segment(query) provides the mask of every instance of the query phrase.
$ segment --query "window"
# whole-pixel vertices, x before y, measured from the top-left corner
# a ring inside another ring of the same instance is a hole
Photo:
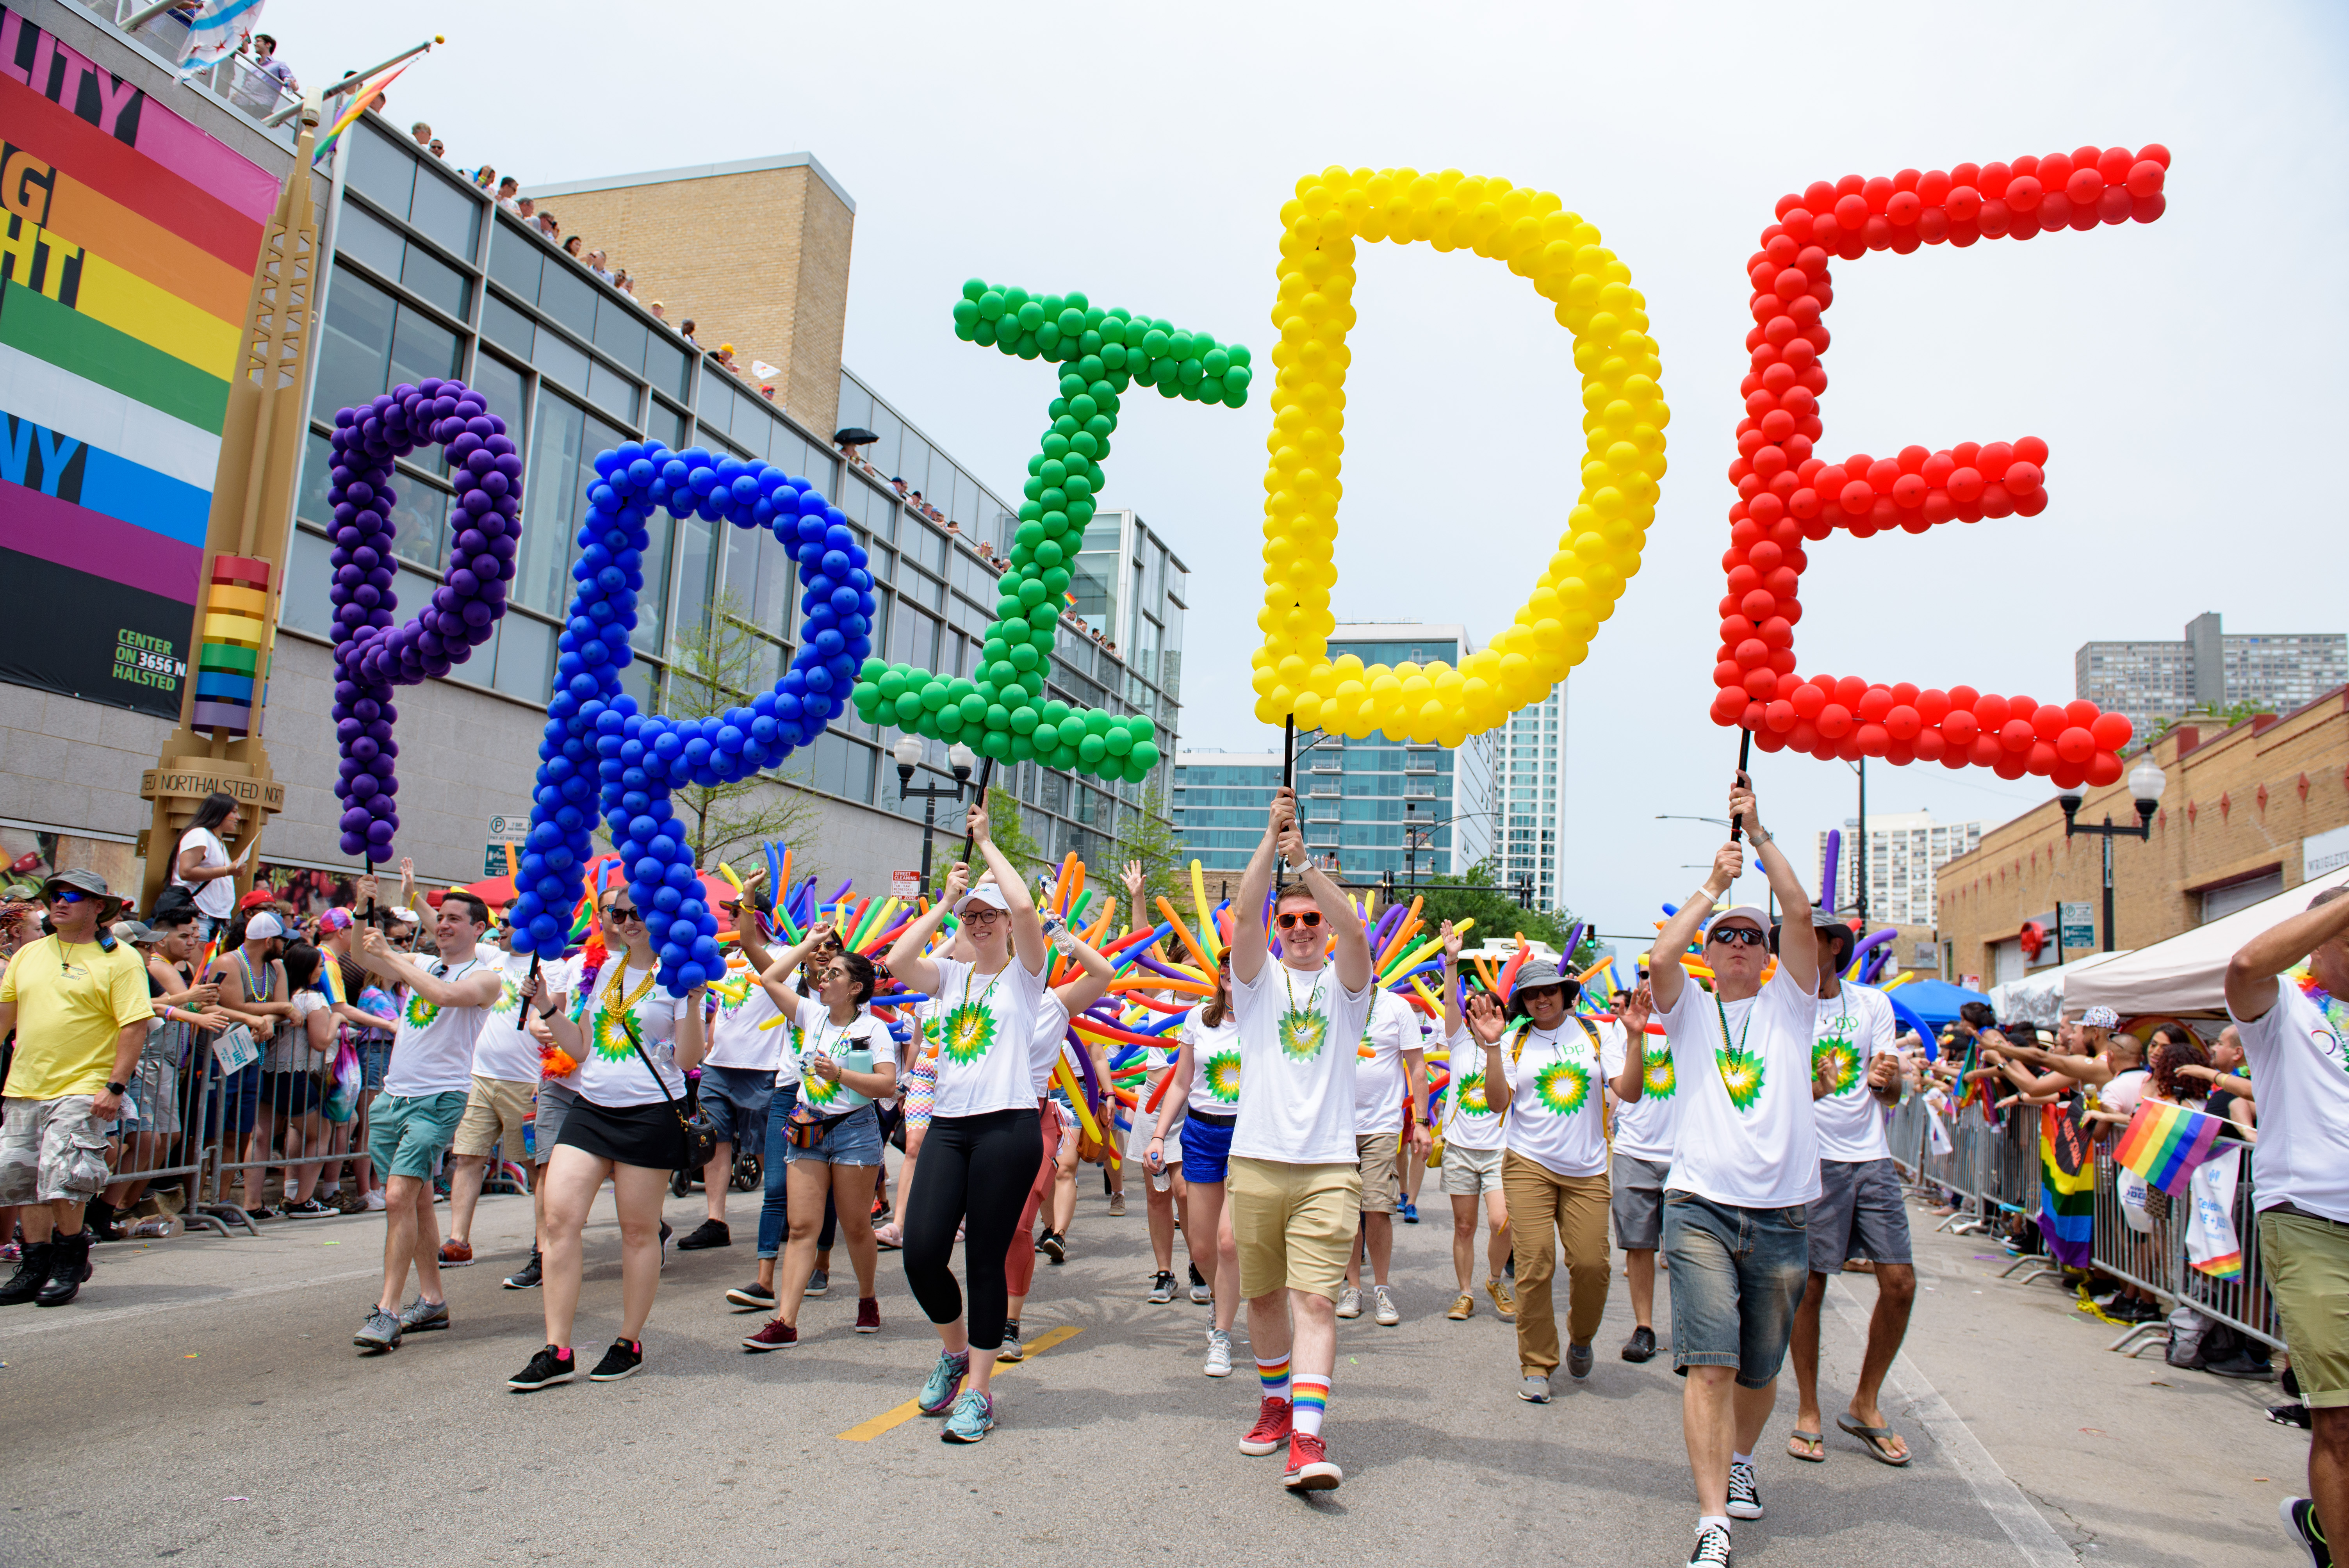
[[[493,293],[484,296],[481,325],[482,336],[527,359],[534,358],[534,325],[523,313],[508,304]],[[343,283],[337,279],[334,290],[338,293]]]
[[[324,639],[330,639],[335,629],[328,591],[331,578],[330,545],[326,540],[298,528],[294,532],[288,549],[285,589],[281,597],[281,618],[287,627]]]
[[[725,527],[733,531],[729,524],[709,522],[690,513],[678,521],[678,567],[677,587],[677,604],[673,623],[678,649],[698,638],[707,621],[715,564],[712,528]],[[648,589],[655,581],[648,572],[647,579]]]
[[[648,542],[643,553],[642,569],[645,585],[639,595],[638,624],[632,642],[642,653],[656,654],[664,646],[668,617],[669,569],[674,547],[677,521],[665,509],[655,509],[648,521]],[[586,470],[592,473],[592,453]]]
[[[484,395],[491,413],[504,419],[508,435],[520,449],[524,444],[524,417],[527,396],[523,374],[492,354],[477,353],[471,385]]]
[[[337,221],[335,243],[337,253],[361,263],[386,279],[398,279],[406,246],[403,237],[361,205],[346,203]]]
[[[597,299],[593,284],[574,264],[549,258],[546,263],[536,303],[546,316],[561,325],[584,340],[593,341]]]
[[[416,179],[416,162],[377,128],[363,120],[353,126],[346,177],[347,184],[397,216],[406,218],[409,211]]]
[[[568,389],[584,394],[588,390],[592,361],[586,354],[558,335],[542,330],[537,334],[534,366],[543,377],[550,378]]]
[[[338,408],[363,405],[392,385],[386,374],[398,307],[392,296],[353,275],[337,278],[328,296],[319,346],[319,361],[312,414],[320,422],[331,425]]]
[[[409,246],[398,273],[400,281],[415,294],[460,320],[468,318],[472,285],[470,277],[418,247]]]
[[[526,303],[536,303],[545,257],[541,246],[514,223],[501,220],[494,234],[488,262],[488,275]]]
[[[595,346],[632,373],[641,374],[645,369],[649,341],[647,326],[614,298],[599,297],[595,335]]]
[[[421,170],[415,174],[413,199],[407,214],[412,226],[456,256],[469,263],[475,259],[483,202],[450,181]]]
[[[678,341],[673,340],[664,334],[652,334],[648,328],[645,366],[647,375],[655,387],[682,400],[690,395],[692,356]]]

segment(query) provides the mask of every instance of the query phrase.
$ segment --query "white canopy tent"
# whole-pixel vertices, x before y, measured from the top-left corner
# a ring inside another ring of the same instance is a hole
[[[2110,1006],[2121,1015],[2225,1016],[2224,969],[2234,954],[2255,935],[2303,911],[2319,890],[2349,883],[2349,867],[2343,867],[2196,929],[2068,977],[2063,1008],[2071,1016],[2092,1005]]]
[[[2066,988],[2071,978],[2082,972],[2129,955],[2128,950],[2115,952],[2096,952],[2065,964],[2033,972],[2022,978],[1992,987],[1989,993],[1997,1017],[2003,1023],[2025,1023],[2043,1027],[2054,1027],[2066,1013]],[[2076,1015],[2078,1006],[2067,1009]]]

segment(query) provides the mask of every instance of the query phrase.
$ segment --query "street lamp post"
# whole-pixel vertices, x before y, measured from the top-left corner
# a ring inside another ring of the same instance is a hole
[[[1414,822],[1415,802],[1406,800],[1405,828],[1406,868],[1405,880],[1408,884],[1416,885],[1415,859],[1418,847],[1432,847],[1433,835],[1436,830],[1455,822],[1490,814],[1485,812],[1475,811],[1461,814],[1420,827]],[[1521,901],[1529,908],[1530,901]]]
[[[2067,791],[2058,798],[2064,817],[2066,840],[2080,832],[2102,838],[2103,927],[2103,951],[2115,952],[2115,892],[2112,842],[2115,838],[2132,836],[2149,841],[2151,821],[2167,782],[2165,774],[2148,751],[2127,778],[2138,819],[2135,825],[2116,825],[2108,812],[2100,826],[2076,824],[2075,817],[2084,799],[2079,793]]]
[[[891,747],[900,780],[901,800],[920,797],[926,799],[919,877],[924,890],[927,889],[932,862],[936,802],[940,797],[962,800],[977,756],[959,741],[949,748],[948,758],[955,778],[953,785],[926,785],[916,789],[912,783],[915,769],[923,758],[925,748],[921,737],[905,733]]]

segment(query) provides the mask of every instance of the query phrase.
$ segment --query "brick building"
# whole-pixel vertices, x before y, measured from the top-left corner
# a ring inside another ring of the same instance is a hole
[[[2151,748],[2168,779],[2147,841],[2120,839],[2113,844],[2116,947],[2142,948],[2294,886],[2334,863],[2349,836],[2349,686],[2280,716],[2261,715],[2230,728],[2188,717]],[[1979,850],[1949,861],[1939,872],[1940,929],[1958,978],[1976,977],[1985,985],[2020,975],[2023,960],[2017,944],[2023,925],[2074,902],[2090,904],[2096,924],[2095,947],[2104,947],[2101,845],[2091,836],[2064,839],[2061,807],[2053,799],[1982,834]],[[2077,816],[2082,823],[2137,820],[2127,782],[2086,790]]]

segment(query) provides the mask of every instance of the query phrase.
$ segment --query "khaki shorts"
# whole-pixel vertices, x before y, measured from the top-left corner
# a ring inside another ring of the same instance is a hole
[[[524,1160],[523,1125],[531,1116],[535,1084],[488,1078],[475,1074],[450,1150],[456,1156],[484,1158],[502,1144],[504,1159],[519,1163]]]
[[[2291,1363],[2302,1401],[2312,1408],[2349,1407],[2349,1329],[2344,1329],[2342,1303],[2349,1298],[2349,1228],[2319,1218],[2271,1212],[2261,1213],[2258,1222],[2259,1252],[2270,1295],[2281,1316]]]
[[[1315,1294],[1334,1301],[1340,1291],[1360,1222],[1361,1177],[1356,1167],[1340,1163],[1295,1164],[1235,1157],[1229,1162],[1228,1189],[1244,1297],[1254,1299],[1286,1288]]]
[[[1357,1136],[1358,1163],[1361,1190],[1361,1207],[1363,1212],[1392,1214],[1398,1210],[1400,1196],[1400,1130]]]
[[[1504,1149],[1483,1150],[1464,1148],[1455,1144],[1446,1144],[1442,1168],[1443,1190],[1447,1195],[1475,1197],[1502,1191],[1501,1168]]]
[[[102,1191],[110,1177],[106,1130],[90,1114],[95,1096],[84,1094],[43,1100],[8,1097],[5,1101],[5,1119],[0,1121],[0,1205],[15,1206],[38,1202],[86,1201]]]

